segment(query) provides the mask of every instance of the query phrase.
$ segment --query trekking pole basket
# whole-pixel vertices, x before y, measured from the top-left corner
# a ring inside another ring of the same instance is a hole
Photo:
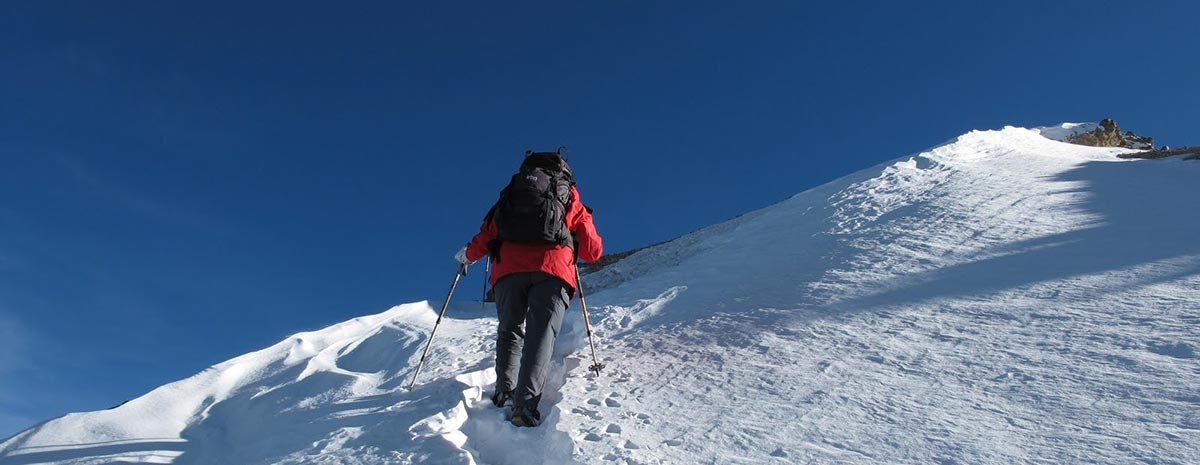
[[[596,352],[593,335],[587,310],[585,296],[581,277],[577,264],[576,266],[577,288],[580,294],[580,299],[583,317],[585,322],[585,327],[593,360],[593,364],[587,369],[599,376],[601,371],[607,366],[599,361]]]

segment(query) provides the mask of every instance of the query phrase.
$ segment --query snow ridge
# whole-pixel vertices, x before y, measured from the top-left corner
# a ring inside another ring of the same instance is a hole
[[[547,383],[542,428],[513,428],[488,399],[493,384],[494,308],[454,302],[440,330],[419,387],[404,390],[436,314],[424,301],[293,337],[154,391],[113,410],[68,415],[32,428],[0,444],[0,463],[478,464],[655,463],[1098,463],[1200,463],[1200,330],[1200,219],[1188,214],[1200,164],[1178,160],[1121,160],[1127,149],[1082,147],[1060,141],[1088,127],[1069,123],[1055,127],[971,132],[940,146],[844,177],[776,204],[631,255],[586,278],[598,352],[610,368],[593,377],[580,312],[570,309],[556,348],[558,362]]]

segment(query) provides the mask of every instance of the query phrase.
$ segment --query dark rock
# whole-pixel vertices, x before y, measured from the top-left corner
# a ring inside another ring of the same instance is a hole
[[[1106,118],[1099,123],[1099,127],[1090,132],[1078,134],[1070,138],[1070,142],[1079,145],[1102,147],[1121,147],[1148,150],[1154,150],[1153,138],[1135,135],[1132,131],[1122,132],[1118,124],[1112,118]]]
[[[1131,159],[1160,159],[1178,156],[1185,156],[1184,160],[1195,160],[1200,159],[1200,147],[1186,147],[1173,148],[1165,147],[1160,150],[1150,150],[1117,155],[1118,158]]]

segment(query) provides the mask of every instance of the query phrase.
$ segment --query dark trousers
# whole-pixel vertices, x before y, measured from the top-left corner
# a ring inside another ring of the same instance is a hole
[[[533,409],[537,408],[548,373],[556,339],[562,324],[564,313],[569,303],[571,287],[557,277],[541,272],[525,272],[503,276],[494,286],[499,323],[496,348],[496,389],[512,390],[514,405]]]

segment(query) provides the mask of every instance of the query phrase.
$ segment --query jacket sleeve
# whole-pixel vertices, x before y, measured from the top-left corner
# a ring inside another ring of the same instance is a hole
[[[492,220],[490,213],[482,223],[479,230],[468,244],[466,254],[468,259],[472,261],[476,261],[489,254],[488,245],[490,242],[497,238],[498,233],[495,224]]]
[[[576,239],[576,249],[578,257],[587,262],[593,262],[599,259],[603,253],[602,240],[594,226],[591,211],[581,202],[579,194],[575,187],[572,187],[573,201],[568,217],[568,227]]]

